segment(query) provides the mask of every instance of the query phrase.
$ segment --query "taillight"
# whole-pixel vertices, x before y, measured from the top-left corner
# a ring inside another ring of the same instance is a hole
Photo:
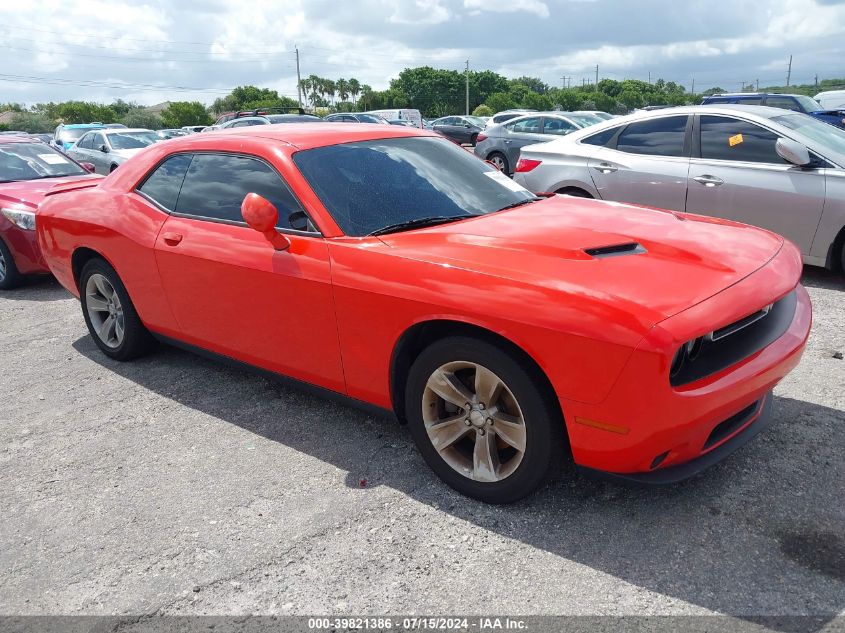
[[[479,143],[483,141],[487,140],[488,137],[482,133],[479,133],[476,138],[476,143]]]
[[[515,170],[515,172],[520,173],[530,172],[531,171],[541,164],[542,161],[524,158],[520,158],[517,163]]]

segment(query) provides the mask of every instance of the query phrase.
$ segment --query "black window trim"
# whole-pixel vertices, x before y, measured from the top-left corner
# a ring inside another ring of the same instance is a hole
[[[691,152],[692,146],[692,132],[694,116],[688,113],[684,114],[678,113],[667,113],[661,116],[650,117],[628,122],[627,124],[623,125],[604,147],[627,154],[637,156],[648,157],[658,159],[688,159],[692,158]],[[684,142],[681,156],[668,156],[660,154],[643,154],[625,151],[617,149],[618,138],[632,125],[648,121],[652,121],[681,116],[686,116],[687,118],[684,134]]]
[[[163,163],[173,157],[180,155],[188,155],[192,158],[199,154],[221,154],[258,160],[264,163],[274,171],[306,216],[311,225],[315,227],[316,231],[302,231],[290,228],[276,227],[278,232],[309,237],[324,237],[316,222],[312,218],[311,214],[281,174],[273,165],[263,158],[253,154],[226,150],[185,150],[172,152],[161,159],[141,177],[131,191],[153,204],[158,209],[170,216],[249,228],[245,221],[228,220],[219,218],[213,218],[169,210],[139,189]],[[183,183],[190,167],[190,162],[183,178]]]

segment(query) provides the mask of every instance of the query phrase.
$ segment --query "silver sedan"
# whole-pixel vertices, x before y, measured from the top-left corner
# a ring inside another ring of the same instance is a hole
[[[502,124],[490,126],[477,135],[476,144],[474,151],[475,155],[494,164],[499,170],[509,175],[513,172],[522,147],[540,142],[549,141],[596,123],[599,119],[562,112],[538,113],[519,116]]]
[[[162,140],[153,130],[143,129],[113,128],[115,129],[102,129],[90,131],[78,139],[66,152],[70,156],[79,162],[88,162],[94,164],[96,173],[105,174],[112,173],[121,164],[149,145]]]
[[[765,228],[785,236],[801,248],[805,263],[834,269],[845,266],[845,131],[803,114],[759,106],[736,106],[727,105],[672,108],[617,118],[548,143],[524,147],[513,179],[533,192],[553,192],[632,203],[729,219]]]

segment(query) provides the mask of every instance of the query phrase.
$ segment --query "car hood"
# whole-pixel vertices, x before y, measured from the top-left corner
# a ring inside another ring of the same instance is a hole
[[[89,180],[102,180],[102,176],[87,173],[82,175],[39,179],[35,180],[0,183],[0,204],[20,204],[33,207],[37,207],[51,189],[65,184]]]
[[[761,268],[777,254],[784,240],[773,233],[734,222],[611,202],[556,196],[507,211],[431,228],[381,236],[393,254],[439,265],[449,265],[516,282],[540,286],[605,304],[636,315],[641,323],[649,327],[714,295]],[[623,244],[637,244],[641,247],[623,254],[590,254],[586,251]]]

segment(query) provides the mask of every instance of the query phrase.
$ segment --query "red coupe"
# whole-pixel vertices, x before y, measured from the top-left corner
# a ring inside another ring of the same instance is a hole
[[[723,457],[755,436],[771,419],[772,389],[800,360],[811,325],[811,302],[799,282],[802,266],[799,250],[773,233],[733,222],[615,203],[558,196],[536,197],[484,162],[433,133],[398,126],[302,124],[297,126],[264,126],[191,136],[150,146],[95,188],[49,195],[39,213],[38,238],[50,268],[63,285],[81,299],[82,312],[95,343],[111,358],[126,361],[149,351],[157,339],[234,360],[391,412],[408,426],[426,461],[442,479],[462,493],[490,502],[511,502],[533,491],[570,455],[581,470],[651,484],[682,480]]]
[[[22,136],[4,135],[0,137],[0,290],[11,289],[21,284],[27,275],[49,272],[37,245],[35,229],[37,208],[47,192],[53,188],[80,181],[87,182],[99,180],[100,176],[92,176],[93,165],[81,164],[34,138]]]

